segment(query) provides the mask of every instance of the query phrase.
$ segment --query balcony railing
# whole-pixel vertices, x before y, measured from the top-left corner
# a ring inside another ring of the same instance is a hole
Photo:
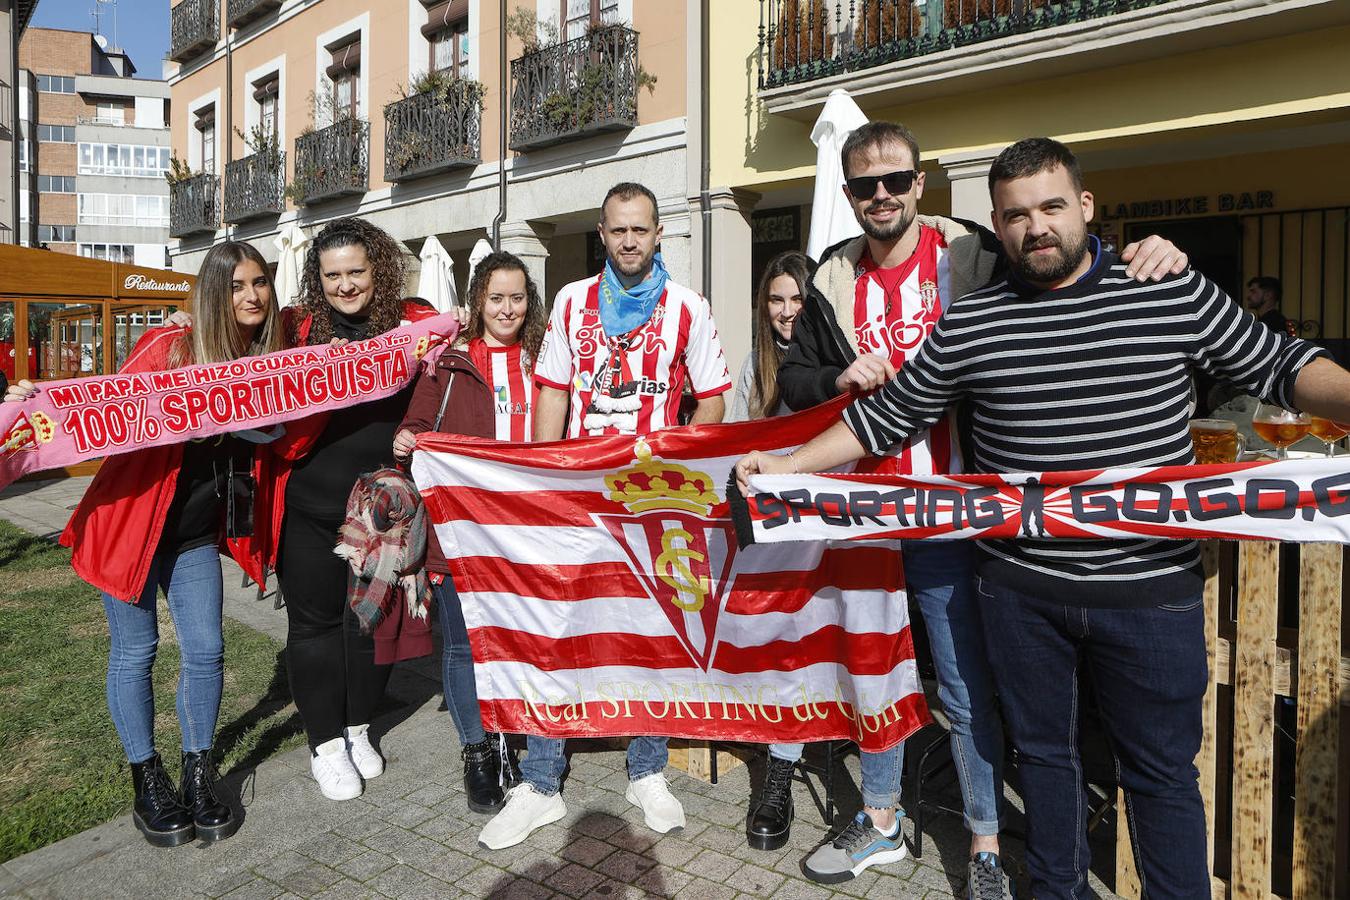
[[[1169,0],[847,0],[760,0],[758,81],[761,89],[794,84],[934,53],[953,48],[1153,6]]]
[[[180,237],[205,232],[214,232],[220,223],[220,179],[214,174],[199,174],[171,185],[170,204],[170,237]]]
[[[461,167],[477,165],[480,161],[480,128],[482,108],[482,86],[475,81],[455,80],[448,87],[414,95],[385,106],[385,181],[396,182],[423,177]]]
[[[230,27],[239,28],[259,19],[280,8],[283,0],[228,0],[227,11],[227,22]]]
[[[170,58],[181,63],[215,46],[221,35],[219,0],[184,0],[171,10],[171,47]]]
[[[309,205],[346,195],[364,193],[368,188],[369,160],[369,122],[357,119],[343,119],[330,126],[297,138],[294,179],[294,195],[299,203]]]
[[[285,155],[283,151],[265,150],[226,164],[224,199],[224,221],[234,224],[254,218],[282,214],[285,210]]]
[[[511,62],[511,148],[518,151],[554,144],[590,133],[634,128],[637,123],[637,97],[639,84],[638,33],[624,25],[607,25],[593,28],[580,37],[540,49]]]

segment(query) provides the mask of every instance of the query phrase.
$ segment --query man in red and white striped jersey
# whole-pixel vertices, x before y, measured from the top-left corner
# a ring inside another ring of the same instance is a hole
[[[697,402],[690,424],[721,422],[726,407],[722,396],[732,385],[708,302],[695,292],[669,280],[657,248],[662,234],[655,195],[643,185],[623,182],[609,191],[602,205],[599,231],[608,255],[602,275],[569,284],[558,292],[533,376],[538,390],[533,412],[535,441],[551,441],[567,436],[622,434],[641,435],[678,424],[679,402],[688,383]],[[488,849],[500,849],[518,844],[537,828],[561,819],[567,813],[560,791],[565,764],[563,740],[529,736],[527,757],[521,765],[522,783],[509,792],[506,806],[484,827],[479,840]],[[667,738],[638,736],[629,740],[627,799],[642,809],[647,826],[662,833],[685,826],[684,810],[667,786],[663,773],[668,761]]]

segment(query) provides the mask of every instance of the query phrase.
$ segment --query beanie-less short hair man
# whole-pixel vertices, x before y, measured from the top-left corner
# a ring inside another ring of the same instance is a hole
[[[1007,264],[995,235],[974,223],[917,214],[924,187],[917,138],[903,125],[878,120],[853,131],[841,151],[845,194],[865,234],[826,250],[809,287],[778,382],[789,407],[802,410],[847,391],[870,391],[894,376],[897,367],[920,348],[953,300],[1000,277]],[[967,893],[972,900],[1000,900],[1009,888],[999,853],[1003,739],[973,581],[974,549],[963,542],[905,541],[903,547],[905,579],[927,626],[941,701],[951,725],[951,744],[963,798],[965,824],[972,834]],[[862,754],[862,812],[844,832],[809,856],[803,867],[809,878],[829,884],[848,880],[871,866],[897,861],[905,855],[898,813],[904,744],[887,751]],[[792,816],[790,774],[803,749],[800,744],[773,744],[764,788],[747,819],[747,840],[753,848],[774,850],[787,842]],[[964,467],[953,416],[946,416],[868,463],[864,470],[930,474],[961,472]],[[1184,270],[1185,258],[1167,241],[1154,237],[1124,250],[1137,277],[1144,279]]]
[[[1086,230],[1094,208],[1072,153],[1056,141],[1040,138],[1018,142],[1000,154],[990,173],[994,226],[1010,264],[1008,276],[953,303],[929,338],[884,388],[846,408],[843,420],[796,452],[794,459],[754,452],[736,464],[743,491],[749,474],[824,470],[888,448],[929,426],[962,395],[973,403],[973,466],[979,472],[1030,472],[1193,464],[1188,432],[1190,369],[1200,368],[1281,405],[1342,421],[1350,412],[1350,375],[1312,345],[1268,331],[1195,270],[1142,286]],[[1075,754],[1078,670],[1087,666],[1115,750],[1144,894],[1157,898],[1209,896],[1204,815],[1193,761],[1201,740],[1201,703],[1207,680],[1202,597],[1203,576],[1195,541],[1054,541],[1020,538],[978,542],[978,592],[991,663],[1011,738],[1019,752],[1028,826],[1028,859],[1033,895],[1044,900],[1086,896],[1089,859],[1081,779]]]

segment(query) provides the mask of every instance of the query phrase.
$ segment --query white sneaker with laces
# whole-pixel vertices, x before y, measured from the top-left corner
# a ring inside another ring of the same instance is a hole
[[[684,811],[681,804],[670,791],[663,773],[657,772],[639,779],[630,781],[625,796],[627,800],[643,810],[646,826],[659,833],[666,833],[678,828],[683,828],[686,823]]]
[[[566,806],[560,794],[550,796],[539,793],[526,781],[512,788],[507,792],[505,806],[484,826],[479,836],[479,845],[487,849],[498,850],[513,846],[521,842],[536,829],[559,820],[566,815]]]
[[[368,734],[369,724],[348,726],[345,730],[348,751],[353,764],[363,779],[370,780],[382,774],[385,768],[385,762],[380,754],[370,742]]]
[[[362,780],[347,751],[345,738],[340,736],[322,744],[313,752],[311,760],[311,771],[324,796],[332,800],[349,800],[360,796],[364,790]]]

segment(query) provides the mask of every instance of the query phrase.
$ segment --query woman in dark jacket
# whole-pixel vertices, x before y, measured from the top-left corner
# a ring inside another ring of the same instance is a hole
[[[469,289],[468,322],[458,349],[443,353],[433,372],[420,378],[414,388],[413,399],[394,444],[394,455],[405,459],[413,450],[416,433],[436,431],[510,440],[529,440],[532,402],[532,368],[548,321],[539,293],[523,262],[511,253],[498,252],[485,257],[476,268]],[[426,566],[432,575],[443,640],[443,687],[446,704],[463,748],[464,778],[468,807],[475,812],[494,813],[504,805],[498,754],[482,724],[468,636],[459,598],[435,536],[430,534]]]

